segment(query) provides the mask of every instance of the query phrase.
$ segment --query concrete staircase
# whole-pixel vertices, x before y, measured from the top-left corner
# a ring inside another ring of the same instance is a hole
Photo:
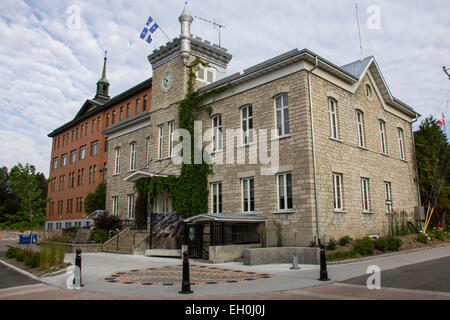
[[[149,232],[145,231],[131,230],[130,228],[126,228],[117,235],[109,240],[103,244],[103,252],[122,254],[144,254],[146,249],[148,249],[147,243],[149,239]]]

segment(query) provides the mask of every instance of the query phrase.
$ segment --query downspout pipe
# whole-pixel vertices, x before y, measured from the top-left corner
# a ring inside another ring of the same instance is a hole
[[[318,194],[317,177],[316,155],[315,146],[314,121],[312,97],[311,80],[311,73],[317,68],[318,64],[318,58],[319,57],[315,56],[315,64],[312,69],[308,71],[308,79],[309,101],[310,107],[311,129],[312,142],[313,162],[313,171],[314,185],[315,203],[316,225],[317,240],[321,239],[319,212]]]
[[[416,177],[416,183],[417,187],[418,199],[419,204],[417,205],[420,207],[422,205],[420,192],[419,179],[418,170],[416,153],[415,144],[414,134],[412,126],[418,119],[417,114],[416,112],[415,117],[415,118],[410,124],[412,139],[413,148],[414,156],[414,162]]]

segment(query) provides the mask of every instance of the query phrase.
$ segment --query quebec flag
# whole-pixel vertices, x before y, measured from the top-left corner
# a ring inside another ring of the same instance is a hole
[[[149,17],[145,27],[143,29],[141,33],[140,38],[147,41],[149,44],[153,41],[152,36],[153,33],[159,28],[158,24],[154,21],[152,17]]]

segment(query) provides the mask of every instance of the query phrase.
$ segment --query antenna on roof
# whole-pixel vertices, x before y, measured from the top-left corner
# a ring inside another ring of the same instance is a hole
[[[362,39],[359,16],[358,7],[357,3],[355,3],[357,19],[358,28],[360,44],[361,54],[361,61],[365,60],[364,59],[364,55]]]
[[[212,21],[196,16],[195,17],[195,18],[208,23],[212,25],[213,25],[214,28],[218,28],[219,40],[219,47],[221,47],[221,28],[225,28],[225,26],[218,23],[214,21]]]

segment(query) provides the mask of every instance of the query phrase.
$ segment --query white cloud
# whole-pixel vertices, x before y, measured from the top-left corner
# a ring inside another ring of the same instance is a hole
[[[71,120],[85,101],[95,95],[96,83],[101,73],[104,50],[108,50],[108,78],[111,84],[110,94],[114,96],[151,76],[151,68],[146,56],[168,40],[160,34],[151,46],[137,37],[150,14],[171,38],[179,35],[178,17],[184,3],[176,0],[142,1],[112,1],[101,0],[94,2],[83,0],[58,1],[42,0],[3,0],[0,15],[0,117],[1,148],[0,165],[13,165],[19,162],[29,162],[36,165],[37,169],[47,174],[49,169],[51,144],[47,134],[57,127]],[[210,0],[206,1],[190,1],[190,10],[193,15],[220,22],[226,26],[222,31],[222,44],[233,56],[228,72],[234,73],[295,48],[307,48],[339,66],[359,59],[360,55],[354,2],[346,0],[307,0],[299,1],[277,0]],[[374,55],[393,94],[413,107],[425,117],[432,114],[438,117],[445,109],[450,94],[448,81],[442,71],[442,65],[450,66],[450,28],[448,0],[420,1],[403,0],[397,1],[359,0],[359,8],[366,56]],[[195,20],[191,30],[194,35],[218,44],[218,33],[208,24]],[[366,28],[367,7],[374,4],[381,8],[381,30],[370,30]],[[69,30],[67,26],[67,8],[72,5],[78,6],[81,11],[81,29]]]

